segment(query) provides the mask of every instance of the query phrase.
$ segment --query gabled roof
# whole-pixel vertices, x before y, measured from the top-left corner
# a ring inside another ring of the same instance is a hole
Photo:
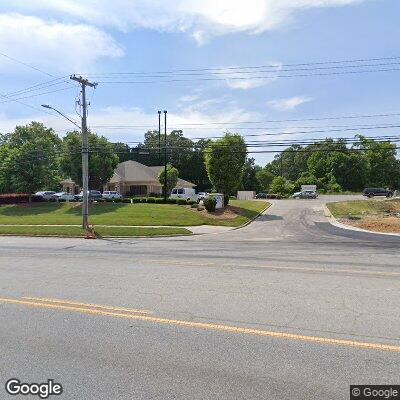
[[[158,178],[159,173],[165,167],[161,166],[153,166],[149,167],[142,164],[136,161],[128,160],[117,165],[112,178],[110,179],[110,183],[129,182],[141,182],[150,184],[155,185],[159,185]],[[190,182],[186,181],[182,179],[178,179],[177,186],[182,187],[195,187],[196,185]]]

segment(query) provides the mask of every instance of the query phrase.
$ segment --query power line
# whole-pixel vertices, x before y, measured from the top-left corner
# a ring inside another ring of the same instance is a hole
[[[209,71],[239,70],[246,69],[276,68],[277,64],[269,64],[270,65],[248,66],[227,67],[211,68],[205,68],[183,69],[176,69],[167,71],[139,72],[114,72],[102,73],[107,75],[130,74],[167,74],[179,72],[186,72]],[[363,59],[341,60],[326,61],[314,62],[303,63],[285,64],[278,64],[281,67],[294,67],[316,65],[338,64],[347,63],[366,62],[381,61],[398,60],[400,59],[399,55],[395,57],[365,58]],[[99,76],[102,74],[84,74],[90,76]]]
[[[237,71],[220,71],[209,73],[211,72],[202,72],[180,73],[171,73],[167,75],[153,75],[150,73],[145,73],[141,74],[135,73],[116,73],[107,75],[105,74],[95,74],[91,76],[95,77],[99,77],[104,79],[113,78],[118,75],[122,76],[127,76],[134,75],[138,78],[164,78],[174,76],[194,76],[221,75],[225,76],[227,75],[254,74],[254,71],[244,70]],[[339,65],[327,67],[300,68],[290,69],[283,69],[278,66],[275,67],[277,71],[267,70],[257,70],[256,74],[257,73],[287,72],[306,71],[327,70],[348,68],[375,67],[379,67],[396,65],[400,65],[400,62],[394,62],[390,63],[369,64],[351,65]],[[226,78],[231,80],[231,77]]]
[[[363,70],[357,71],[350,71],[334,72],[320,73],[304,74],[282,75],[269,75],[245,77],[214,78],[204,78],[182,79],[153,80],[141,81],[99,81],[99,83],[106,84],[143,84],[164,83],[185,82],[206,81],[237,80],[260,79],[265,79],[288,78],[299,77],[322,76],[329,76],[353,74],[373,73],[380,72],[387,72],[400,71],[400,68],[388,68],[386,69]]]
[[[66,87],[54,90],[44,92],[22,97],[16,98],[9,97],[6,95],[1,95],[8,100],[1,101],[0,104],[6,103],[11,101],[15,101],[19,102],[19,100],[41,96],[47,94],[49,94],[67,90],[75,89],[75,86],[69,86],[67,87]],[[21,103],[25,105],[27,104]]]
[[[214,121],[202,123],[194,123],[196,122],[188,123],[172,124],[175,126],[196,126],[219,125],[234,125],[239,124],[243,125],[248,124],[275,123],[296,122],[317,121],[330,120],[351,119],[374,118],[400,116],[400,113],[379,113],[375,114],[367,114],[351,115],[347,115],[328,117],[317,117],[298,119],[290,119],[272,120],[250,121]],[[111,127],[115,126],[122,127],[148,127],[148,125],[142,126],[144,125],[92,125],[92,127]]]

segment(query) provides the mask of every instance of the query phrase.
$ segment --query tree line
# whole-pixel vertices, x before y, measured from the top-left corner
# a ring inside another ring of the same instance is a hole
[[[112,143],[105,137],[89,132],[90,155],[89,160],[89,182],[92,189],[100,188],[110,179],[117,164],[127,160],[134,160],[149,166],[163,165],[166,147],[167,162],[177,169],[180,178],[195,183],[199,191],[212,190],[234,195],[237,190],[246,190],[286,194],[298,189],[303,184],[316,184],[320,190],[333,192],[348,191],[360,191],[367,186],[400,188],[400,162],[397,156],[396,145],[387,141],[376,141],[360,135],[356,136],[350,148],[346,140],[329,138],[306,145],[293,144],[274,156],[273,160],[263,167],[256,164],[255,159],[250,157],[243,137],[238,134],[228,133],[223,137],[216,140],[207,139],[193,140],[184,136],[182,130],[174,130],[168,134],[165,147],[163,134],[159,143],[158,131],[149,131],[145,133],[143,142],[132,148],[124,143]],[[62,139],[51,129],[38,122],[33,122],[28,125],[16,127],[13,132],[0,135],[0,193],[21,192],[29,193],[43,189],[58,189],[62,179],[71,178],[80,186],[82,173],[81,154],[81,134],[76,131],[70,131]]]

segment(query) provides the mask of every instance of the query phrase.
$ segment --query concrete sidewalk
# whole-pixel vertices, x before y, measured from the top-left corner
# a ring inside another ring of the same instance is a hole
[[[182,228],[186,229],[190,231],[194,234],[207,234],[222,233],[238,228],[236,227],[218,226],[210,225],[188,226],[183,226],[149,225],[101,225],[99,224],[94,227],[104,227],[127,228]],[[27,227],[36,227],[40,226],[49,227],[79,227],[82,225],[54,224],[0,224],[0,227],[8,227],[12,226]]]

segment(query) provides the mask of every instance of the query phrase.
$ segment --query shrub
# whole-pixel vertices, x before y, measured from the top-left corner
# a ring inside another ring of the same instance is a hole
[[[28,194],[12,193],[10,194],[4,194],[0,195],[0,204],[13,204],[24,203],[28,203],[30,198],[32,202],[41,202],[45,201],[41,196],[37,196]]]
[[[193,206],[193,205],[197,205],[197,201],[190,200],[186,202],[188,203],[186,204]]]
[[[147,198],[141,198],[140,201],[142,203],[147,203]]]
[[[131,197],[132,203],[140,203],[142,199],[143,198],[137,197]]]
[[[293,191],[294,190],[294,186],[292,182],[282,177],[279,176],[274,178],[270,186],[270,189],[272,192],[282,196],[282,197],[286,197],[290,195]]]
[[[155,203],[159,204],[163,204],[164,203],[164,199],[162,198],[156,198],[155,201]]]
[[[208,212],[214,212],[216,208],[216,200],[215,198],[210,196],[210,197],[204,199],[203,202],[204,206]]]
[[[131,203],[131,199],[129,198],[123,198],[119,200],[123,201],[121,202],[124,203]]]
[[[156,202],[156,198],[152,197],[148,197],[147,199],[147,203],[155,203]]]
[[[176,198],[168,198],[167,201],[167,203],[171,204],[175,204],[177,203],[176,199],[177,200]]]
[[[187,205],[187,201],[184,199],[178,198],[177,200],[176,198],[176,203],[179,205]]]
[[[121,203],[123,199],[124,198],[115,198],[114,201],[116,203]]]
[[[191,204],[191,208],[198,208],[198,204],[196,202],[193,204]]]

